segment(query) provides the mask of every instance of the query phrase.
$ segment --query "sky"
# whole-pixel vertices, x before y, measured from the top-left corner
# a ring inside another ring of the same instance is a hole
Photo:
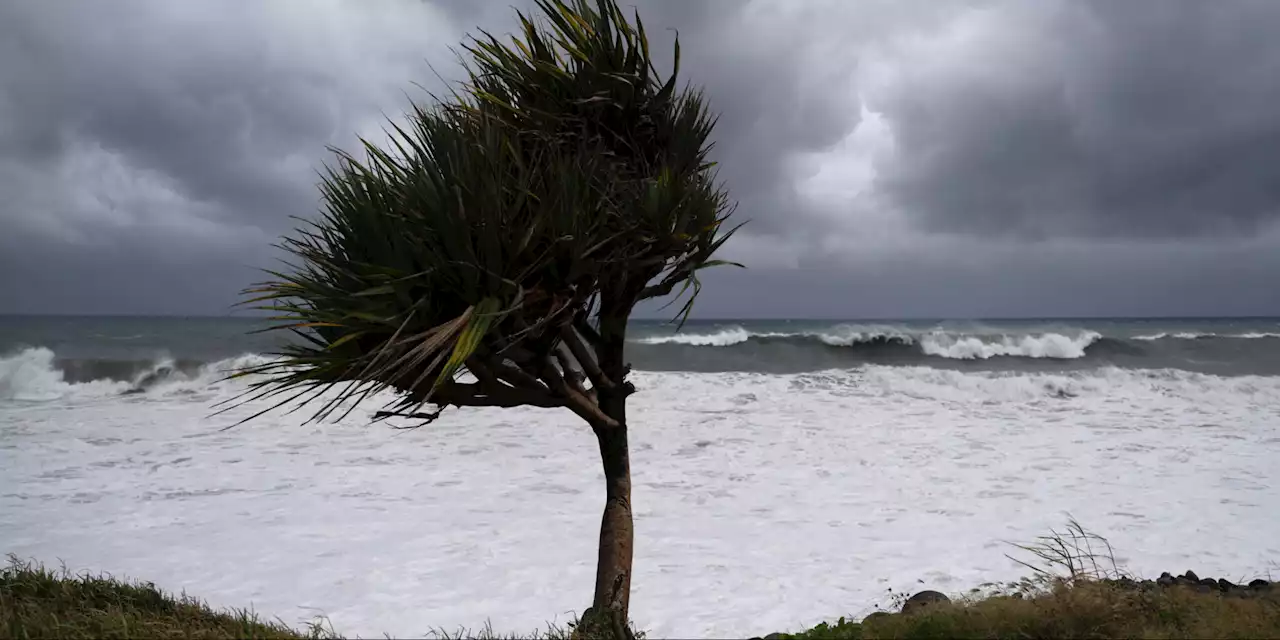
[[[663,61],[678,32],[684,79],[704,88],[718,120],[713,157],[746,225],[723,252],[749,268],[711,270],[696,308],[698,316],[839,318],[1280,315],[1280,37],[1280,3],[1269,0],[917,0],[621,0],[638,10]],[[222,315],[279,255],[272,243],[319,210],[318,171],[331,157],[328,147],[352,149],[360,135],[378,140],[385,122],[459,77],[454,48],[470,32],[509,33],[529,0],[112,0],[0,1],[0,313]]]

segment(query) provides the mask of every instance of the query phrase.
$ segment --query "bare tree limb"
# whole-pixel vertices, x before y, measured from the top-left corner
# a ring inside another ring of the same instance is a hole
[[[673,291],[675,286],[681,281],[668,278],[657,284],[645,287],[639,294],[639,300],[644,300],[668,295]]]
[[[611,389],[616,386],[616,382],[608,379],[598,365],[595,353],[584,343],[575,328],[567,325],[561,328],[562,344],[566,345],[594,387],[604,389]]]
[[[566,406],[564,400],[549,393],[508,386],[492,387],[475,383],[449,383],[437,390],[430,400],[442,406],[447,405],[478,407],[501,407],[508,408],[526,405],[545,408]]]
[[[379,411],[374,414],[373,420],[381,420],[392,417],[400,417],[414,419],[422,419],[428,422],[433,421],[441,415],[443,409],[437,409],[436,411],[428,412],[403,413],[391,411]]]
[[[503,362],[496,362],[490,361],[489,366],[498,378],[514,386],[534,391],[549,392],[549,388],[544,383],[539,381],[537,376],[522,367],[510,365]]]
[[[500,387],[505,385],[495,376],[491,370],[482,360],[478,355],[473,355],[466,359],[465,365],[470,372],[477,377],[481,384],[493,387]]]
[[[597,404],[590,398],[570,388],[557,369],[549,356],[544,363],[541,377],[554,392],[565,400],[564,405],[582,418],[595,429],[607,429],[620,427],[620,423],[603,412]]]
[[[574,327],[580,335],[584,337],[590,344],[593,349],[597,351],[603,345],[603,340],[600,334],[591,326],[586,317],[577,317],[574,321]]]
[[[555,351],[555,356],[563,375],[564,379],[571,389],[585,396],[588,395],[588,391],[583,384],[585,377],[580,368],[575,367],[574,357],[569,351],[565,343],[561,342],[557,347]]]

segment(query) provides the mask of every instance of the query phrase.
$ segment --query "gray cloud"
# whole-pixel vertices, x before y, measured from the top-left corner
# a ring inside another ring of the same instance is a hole
[[[6,50],[0,61],[0,188],[10,196],[0,207],[0,218],[8,232],[0,243],[12,268],[0,277],[1,310],[29,311],[78,309],[123,312],[181,311],[174,299],[187,300],[191,312],[223,312],[246,281],[243,263],[269,267],[275,253],[269,244],[294,225],[288,216],[311,216],[317,208],[316,172],[327,158],[326,144],[352,148],[357,133],[377,134],[384,113],[402,110],[409,80],[432,81],[425,59],[441,57],[462,32],[434,7],[413,3],[370,6],[347,2],[184,3],[126,0],[116,3],[10,3],[0,6],[0,39]],[[168,297],[174,287],[207,292]],[[118,301],[97,291],[121,291]]]
[[[1262,0],[1089,2],[834,0],[646,0],[636,2],[665,66],[673,28],[681,34],[684,76],[705,89],[720,118],[714,156],[748,226],[726,251],[753,269],[708,274],[701,315],[825,316],[1279,313],[1280,298],[1260,294],[1280,272],[1272,226],[1280,199],[1280,79],[1279,6]],[[269,244],[318,206],[315,172],[327,158],[326,145],[352,148],[357,134],[378,137],[384,114],[397,115],[418,91],[411,82],[441,88],[432,68],[450,79],[458,74],[450,48],[477,25],[500,35],[514,27],[512,6],[528,11],[533,2],[294,0],[248,3],[124,0],[112,3],[0,3],[0,256],[0,312],[221,313],[276,255]]]
[[[1015,6],[976,10],[961,18],[936,40],[903,46],[895,53],[898,72],[872,100],[891,122],[898,146],[896,158],[883,167],[882,188],[902,210],[928,228],[973,233],[1052,237],[1066,235],[1148,237],[1250,234],[1273,222],[1280,211],[1280,113],[1280,42],[1270,35],[1280,23],[1280,6],[1273,2],[1178,2],[1019,3]]]

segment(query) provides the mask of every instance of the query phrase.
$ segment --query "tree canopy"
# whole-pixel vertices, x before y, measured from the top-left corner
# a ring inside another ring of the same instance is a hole
[[[710,257],[733,232],[721,227],[732,209],[707,157],[714,120],[700,92],[678,85],[679,41],[675,40],[675,68],[664,79],[651,61],[647,36],[638,14],[632,25],[614,1],[538,0],[542,23],[518,13],[521,34],[506,41],[485,33],[462,45],[467,80],[446,99],[413,106],[405,124],[390,124],[391,146],[383,149],[363,140],[362,157],[335,149],[338,161],[322,175],[323,215],[284,240],[282,248],[299,260],[252,290],[252,303],[275,313],[276,326],[301,337],[275,360],[242,373],[267,376],[254,381],[255,396],[306,401],[337,385],[339,389],[312,417],[321,420],[347,401],[393,388],[402,398],[391,413],[416,412],[425,404],[471,406],[567,406],[589,420],[600,418],[590,402],[593,388],[625,384],[599,372],[599,314],[626,317],[637,302],[677,291],[687,294],[679,315],[686,318],[699,287],[697,270],[719,263]],[[459,381],[463,370],[472,372],[476,382]]]

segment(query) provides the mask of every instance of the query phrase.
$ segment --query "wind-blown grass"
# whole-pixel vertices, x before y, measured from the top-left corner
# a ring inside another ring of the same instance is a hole
[[[175,597],[159,590],[153,584],[118,580],[110,576],[75,575],[65,569],[53,570],[10,556],[8,565],[0,570],[0,638],[130,639],[145,638],[181,638],[204,639],[244,638],[263,639],[315,639],[336,637],[318,621],[305,631],[294,629],[279,621],[265,621],[249,610],[218,611],[184,594]]]

